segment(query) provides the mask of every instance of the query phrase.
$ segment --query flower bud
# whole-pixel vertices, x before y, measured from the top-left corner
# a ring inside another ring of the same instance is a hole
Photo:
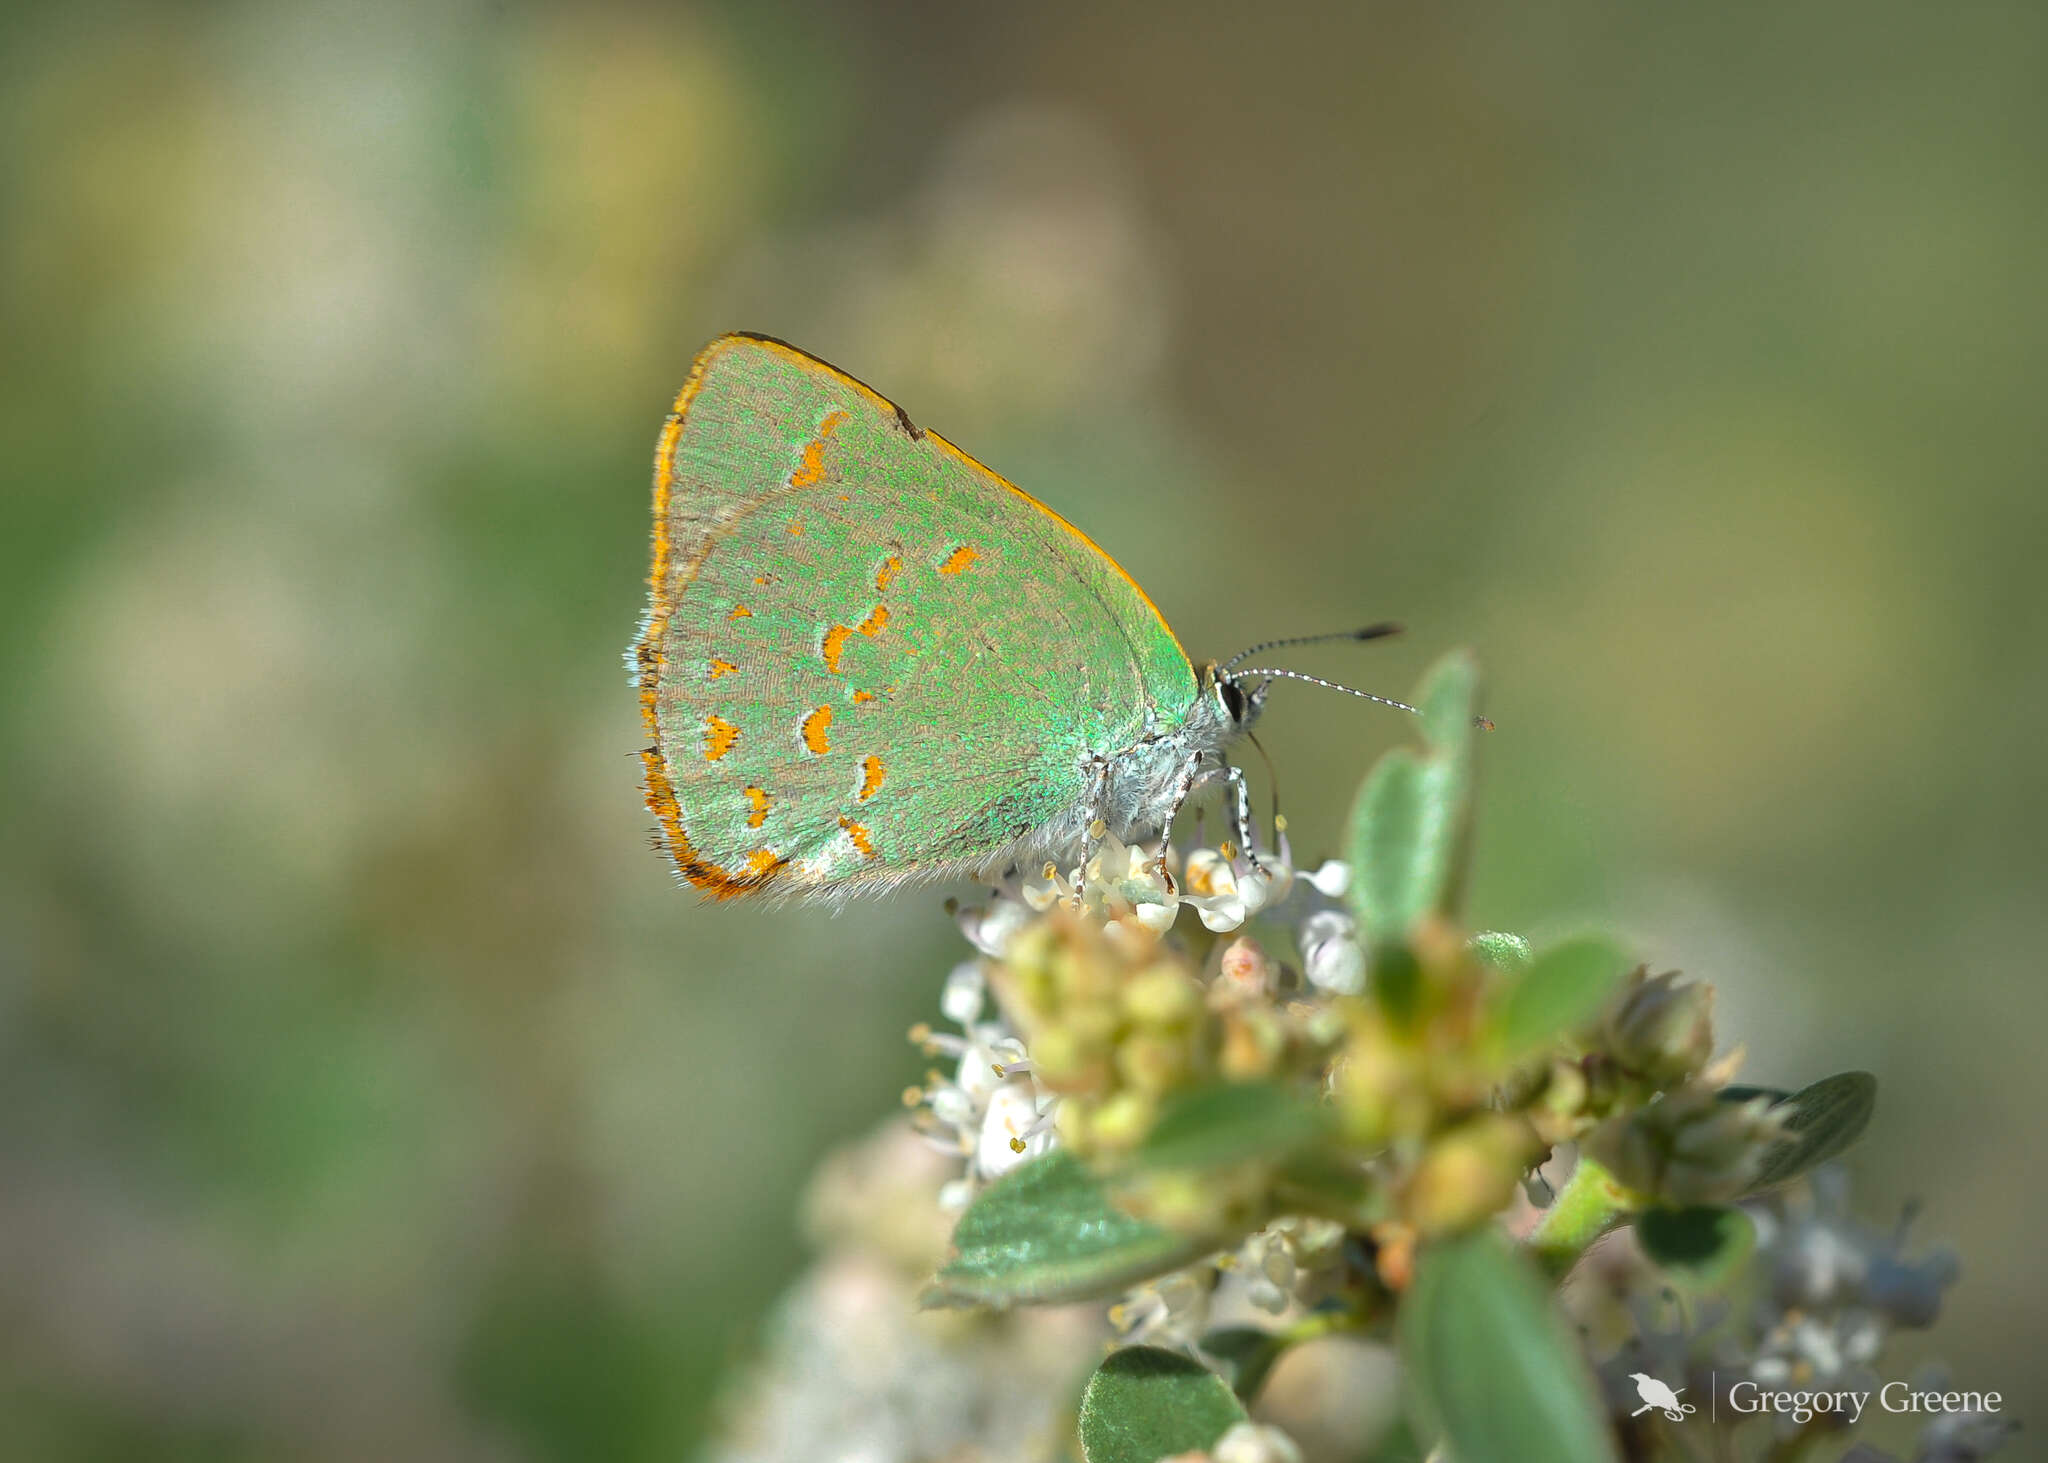
[[[1672,1086],[1696,1073],[1713,1054],[1712,987],[1700,982],[1682,982],[1675,971],[1651,977],[1639,966],[1606,1019],[1603,1035],[1607,1055],[1622,1069],[1659,1090]]]
[[[1137,1145],[1151,1129],[1156,1116],[1156,1103],[1149,1095],[1125,1088],[1096,1106],[1088,1125],[1093,1146],[1102,1150],[1127,1151]]]
[[[1223,1040],[1218,1059],[1220,1074],[1230,1082],[1248,1082],[1271,1075],[1279,1065],[1286,1038],[1270,1009],[1253,1007],[1227,1012],[1223,1018]]]
[[[1697,1083],[1674,1091],[1639,1109],[1608,1119],[1585,1138],[1586,1151],[1608,1168],[1622,1185],[1674,1206],[1720,1203],[1739,1197],[1758,1174],[1764,1154],[1783,1134],[1784,1112],[1773,1115],[1768,1096],[1733,1102],[1721,1101],[1715,1088]]]
[[[1134,974],[1124,987],[1122,998],[1123,1010],[1134,1021],[1143,1026],[1165,1028],[1182,1024],[1201,1008],[1201,989],[1183,970],[1173,964],[1161,963]]]
[[[1050,1090],[1069,1095],[1085,1095],[1106,1092],[1114,1079],[1106,1052],[1099,1043],[1084,1041],[1072,1027],[1055,1022],[1035,1031],[1030,1048],[1034,1073]]]
[[[1117,1073],[1129,1087],[1157,1096],[1185,1083],[1191,1074],[1192,1064],[1186,1040],[1154,1033],[1139,1032],[1126,1036],[1117,1046],[1115,1060]]]
[[[1472,1118],[1432,1141],[1410,1182],[1406,1196],[1406,1213],[1418,1232],[1427,1236],[1471,1228],[1510,1204],[1519,1178],[1540,1149],[1526,1122],[1507,1114],[1489,1113]]]
[[[1225,948],[1220,958],[1218,976],[1210,988],[1209,998],[1212,1005],[1226,1006],[1269,1000],[1275,988],[1277,971],[1254,940],[1240,936]]]

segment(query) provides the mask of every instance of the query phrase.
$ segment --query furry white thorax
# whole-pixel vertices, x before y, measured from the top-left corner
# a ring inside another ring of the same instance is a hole
[[[1126,844],[1150,842],[1170,831],[1174,814],[1197,787],[1215,777],[1226,777],[1241,786],[1242,775],[1225,756],[1227,746],[1246,733],[1260,710],[1257,699],[1227,697],[1223,686],[1205,672],[1201,692],[1179,725],[1153,727],[1131,745],[1102,754],[1098,771],[1101,786],[1086,803],[1077,829],[1079,847],[1093,843],[1086,829],[1098,817],[1110,833]]]

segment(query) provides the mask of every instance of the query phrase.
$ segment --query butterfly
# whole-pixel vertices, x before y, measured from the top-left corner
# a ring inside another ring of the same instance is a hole
[[[1194,664],[1143,589],[1081,531],[859,381],[794,347],[762,335],[727,334],[700,352],[658,438],[649,606],[627,658],[650,742],[640,754],[659,841],[682,878],[719,898],[759,893],[837,898],[1079,855],[1083,865],[1108,835],[1133,845],[1167,840],[1184,803],[1210,781],[1226,783],[1236,844],[1253,858],[1246,779],[1227,751],[1255,723],[1274,678],[1317,680],[1291,671],[1229,669],[1256,650],[1319,639],[1376,637],[1393,626],[1267,642],[1223,663]]]

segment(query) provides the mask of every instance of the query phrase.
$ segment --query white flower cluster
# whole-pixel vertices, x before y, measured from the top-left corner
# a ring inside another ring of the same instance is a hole
[[[1061,902],[1102,921],[1113,932],[1126,923],[1160,935],[1172,926],[1184,904],[1213,932],[1233,931],[1260,914],[1292,926],[1304,978],[1313,991],[1327,995],[1356,994],[1365,988],[1366,962],[1355,919],[1339,901],[1351,882],[1350,866],[1333,859],[1306,873],[1296,870],[1284,831],[1277,850],[1259,852],[1256,862],[1212,848],[1195,848],[1182,862],[1174,851],[1145,850],[1106,836],[1087,864],[1062,872],[1052,865],[996,886],[985,903],[955,908],[956,923],[979,956],[955,966],[946,979],[940,1010],[958,1033],[920,1024],[909,1035],[929,1055],[951,1061],[951,1073],[935,1069],[904,1095],[923,1134],[942,1150],[963,1160],[963,1173],[941,1193],[942,1208],[957,1214],[984,1184],[1056,1145],[1057,1097],[1037,1086],[1024,1045],[989,1000],[986,962],[1003,959],[1015,934]]]
[[[1332,859],[1308,874],[1295,869],[1286,834],[1280,833],[1278,849],[1259,852],[1254,859],[1213,848],[1197,848],[1187,855],[1178,881],[1170,875],[1177,853],[1127,845],[1107,835],[1087,865],[1063,872],[1051,863],[1019,885],[1018,895],[1032,911],[1042,912],[1063,901],[1081,908],[1106,920],[1131,919],[1158,934],[1171,928],[1183,904],[1195,910],[1207,930],[1220,933],[1236,930],[1252,917],[1287,901],[1299,880],[1330,900],[1341,896],[1350,884],[1350,867]]]
[[[929,1142],[964,1161],[964,1172],[940,1190],[940,1207],[951,1214],[962,1211],[982,1185],[1054,1146],[1057,1099],[1036,1086],[1023,1045],[998,1015],[989,1013],[984,967],[979,959],[962,962],[949,973],[940,1004],[946,1019],[961,1029],[958,1034],[919,1024],[909,1034],[928,1055],[952,1059],[952,1075],[933,1069],[924,1084],[905,1093],[906,1104],[917,1108],[916,1125]]]

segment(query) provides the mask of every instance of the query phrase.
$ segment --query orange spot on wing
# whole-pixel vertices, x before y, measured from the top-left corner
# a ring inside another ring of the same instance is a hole
[[[758,586],[767,586],[771,581],[771,576],[764,574],[755,576],[754,583]]]
[[[825,634],[821,648],[822,657],[829,671],[835,674],[839,673],[840,663],[846,641],[853,633],[852,628],[842,624],[834,624]]]
[[[830,749],[826,732],[833,718],[833,712],[829,706],[820,706],[807,716],[801,725],[801,734],[806,747],[814,754],[822,755]]]
[[[792,520],[787,527],[788,534],[793,537],[801,536],[804,532],[804,523],[800,520]]]
[[[823,478],[823,440],[814,440],[804,448],[801,464],[792,474],[789,480],[791,486],[800,488],[814,485]]]
[[[729,620],[738,620],[744,618],[752,617],[753,613],[745,604],[736,604],[729,615]]]
[[[880,758],[872,754],[862,759],[863,783],[857,795],[860,800],[864,801],[872,797],[880,788],[885,778],[885,771]]]
[[[745,871],[747,877],[758,880],[764,878],[785,861],[770,850],[764,848],[756,850],[749,856]]]
[[[823,461],[825,441],[849,415],[844,410],[834,410],[826,415],[820,425],[818,437],[806,445],[803,451],[801,463],[789,478],[790,486],[799,488],[812,486],[821,481],[824,474]],[[798,526],[791,531],[800,533],[802,529]]]
[[[875,583],[878,593],[886,593],[890,585],[901,570],[902,562],[900,557],[892,554],[883,563],[877,571]]]
[[[706,721],[707,738],[704,753],[705,761],[717,761],[728,753],[738,738],[739,730],[735,725],[716,716],[709,716]]]
[[[835,624],[826,631],[821,644],[821,654],[829,671],[838,674],[847,639],[855,632],[870,638],[877,636],[889,623],[890,614],[886,606],[877,604],[857,627]]]
[[[661,688],[669,666],[663,643],[673,613],[679,577],[686,583],[702,560],[704,550],[674,533],[671,521],[679,485],[676,460],[689,415],[708,376],[729,356],[759,353],[849,386],[885,417],[894,408],[870,389],[791,348],[757,337],[730,334],[713,341],[698,354],[659,434],[654,463],[653,536],[649,610],[636,648],[641,712],[650,743],[641,753],[648,806],[660,825],[663,841],[679,875],[720,900],[752,893],[772,883],[788,862],[772,854],[752,859],[744,872],[728,868],[699,852],[685,828],[660,724]],[[738,730],[713,717],[708,725],[713,748],[728,749]],[[847,418],[835,411],[820,426],[821,439]],[[752,611],[738,605],[729,618],[746,618]],[[761,575],[755,581],[765,586],[773,576]]]
[[[765,821],[771,800],[765,790],[754,786],[748,786],[744,791],[751,809],[746,821],[749,828],[760,828]]]
[[[877,697],[871,692],[857,689],[852,692],[852,699],[855,704],[862,704],[874,701]]]
[[[866,858],[874,858],[878,856],[872,842],[869,830],[863,825],[842,816],[839,820],[840,825],[848,834],[857,850]]]
[[[737,673],[738,668],[734,663],[721,659],[713,658],[709,666],[709,674],[711,678]]]
[[[954,550],[951,555],[938,566],[940,573],[950,575],[957,575],[965,571],[979,556],[978,552],[970,546],[962,545]]]

